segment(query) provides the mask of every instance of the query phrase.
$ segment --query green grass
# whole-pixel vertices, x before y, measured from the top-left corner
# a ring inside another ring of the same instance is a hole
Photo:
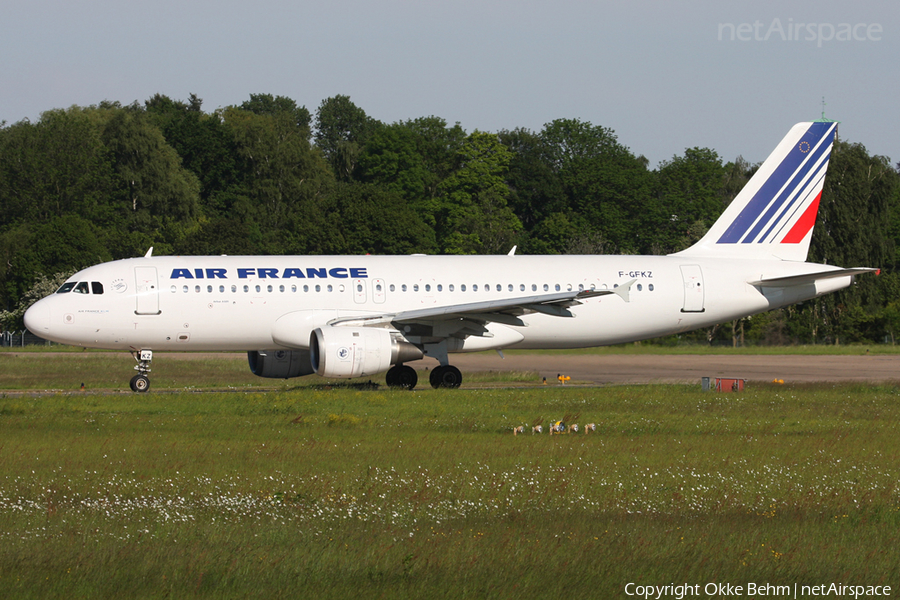
[[[890,585],[900,587],[900,389],[889,385],[755,386],[741,394],[702,392],[695,386],[391,391],[344,388],[200,393],[2,395],[0,408],[0,598],[161,597],[449,598],[625,597],[625,584],[732,583]],[[511,427],[559,420],[598,424],[594,434],[512,436]]]

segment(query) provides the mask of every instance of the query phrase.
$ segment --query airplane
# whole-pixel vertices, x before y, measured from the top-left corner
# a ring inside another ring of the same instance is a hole
[[[510,349],[554,349],[605,346],[681,333],[790,305],[850,286],[857,275],[877,270],[805,263],[837,126],[828,120],[795,124],[706,234],[692,247],[667,256],[569,255],[545,256],[509,255],[453,256],[152,256],[112,261],[87,268],[70,277],[56,292],[34,304],[25,314],[26,328],[41,338],[82,347],[131,351],[137,363],[130,385],[135,392],[148,392],[154,351],[246,351],[251,372],[265,378],[290,378],[316,373],[327,378],[368,377],[385,371],[387,386],[413,389],[419,375],[408,363],[428,357],[439,361],[429,374],[434,388],[457,388],[463,375],[450,361],[451,353]]]

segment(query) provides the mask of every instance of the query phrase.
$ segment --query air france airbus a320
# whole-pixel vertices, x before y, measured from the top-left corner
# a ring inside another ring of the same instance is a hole
[[[99,264],[76,273],[54,294],[34,304],[24,316],[28,330],[43,338],[82,347],[131,350],[137,362],[131,388],[147,392],[153,351],[247,351],[252,372],[262,377],[287,378],[315,373],[328,378],[369,376],[385,371],[389,386],[414,388],[418,374],[408,363],[428,356],[440,362],[429,375],[433,387],[459,387],[463,376],[450,362],[451,353],[513,348],[540,349],[589,347],[616,344],[683,332],[782,307],[850,286],[855,274],[875,270],[805,263],[835,134],[834,121],[796,124],[698,244],[669,256],[438,256],[150,256]]]

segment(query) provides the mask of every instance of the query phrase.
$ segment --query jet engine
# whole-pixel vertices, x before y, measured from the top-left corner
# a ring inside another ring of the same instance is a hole
[[[310,336],[310,355],[312,367],[319,375],[326,377],[343,377],[347,378],[371,375],[388,370],[394,364],[421,359],[424,355],[422,350],[386,329],[372,328],[328,327],[315,329]]]
[[[311,365],[309,350],[264,350],[262,351],[248,351],[248,359],[251,372],[258,376],[270,378],[281,378],[286,379],[311,374],[315,372]]]

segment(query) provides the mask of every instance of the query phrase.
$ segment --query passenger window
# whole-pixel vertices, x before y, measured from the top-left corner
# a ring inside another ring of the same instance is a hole
[[[88,282],[78,282],[74,289],[74,293],[88,294],[89,292],[88,286]]]
[[[455,288],[454,289],[454,284],[449,284],[448,289],[451,292],[453,292]]]
[[[201,289],[202,288],[198,285],[196,285],[195,288],[195,293],[200,293]]]
[[[224,285],[220,285],[219,287],[219,291],[220,293],[224,293],[225,291],[225,287]]]
[[[440,292],[442,291],[442,284],[438,284],[437,287],[437,291]]]
[[[654,291],[654,286],[653,284],[649,284],[648,287],[648,291]]]
[[[243,287],[243,291],[244,293],[248,293],[249,291],[249,287],[248,285],[244,285]]]
[[[188,293],[189,289],[187,285],[184,285],[183,288],[183,293]]]
[[[464,284],[463,283],[460,287],[460,288],[462,292],[466,292],[466,285]]]
[[[537,284],[532,284],[531,288],[533,292],[534,291],[537,291]]]
[[[207,287],[207,291],[208,293],[212,293],[213,291],[213,287],[212,285],[208,285]]]
[[[426,292],[430,292],[431,290],[431,288],[430,284],[426,284],[425,286],[425,290]]]
[[[104,289],[102,283],[98,282],[91,282],[92,293],[98,295],[104,293]],[[175,291],[175,287],[173,285],[173,292]]]
[[[67,293],[71,291],[75,286],[77,282],[66,282],[58,289],[56,293],[61,294]]]
[[[402,292],[406,292],[407,290],[407,284],[402,284],[401,286],[401,290]]]
[[[419,288],[418,284],[414,284],[413,286],[413,290],[414,292],[418,292],[419,290]]]
[[[478,286],[479,285],[475,284],[473,286],[473,291],[477,292],[478,290]]]
[[[549,286],[548,284],[544,284],[543,287],[543,291],[549,291]]]

